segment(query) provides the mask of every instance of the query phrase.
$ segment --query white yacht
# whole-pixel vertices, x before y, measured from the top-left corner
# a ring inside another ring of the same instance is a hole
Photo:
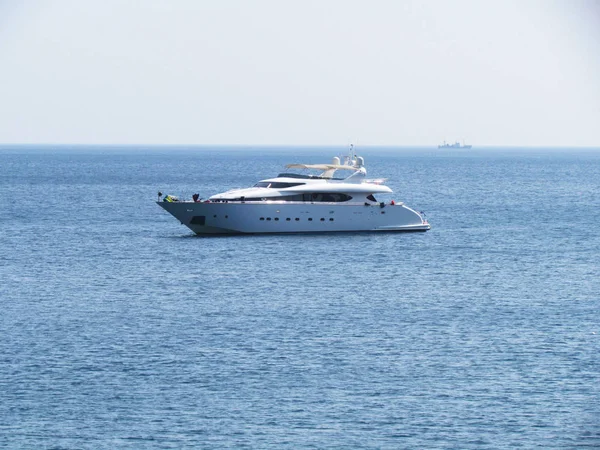
[[[181,201],[176,197],[159,193],[159,205],[197,234],[291,233],[381,231],[426,231],[431,228],[424,216],[400,202],[379,202],[375,195],[392,193],[391,189],[383,184],[386,179],[367,179],[364,158],[352,154],[342,163],[339,157],[334,157],[331,164],[287,164],[286,169],[301,169],[304,173],[288,171],[275,177],[260,181],[252,187],[232,190],[212,196],[205,200],[200,199],[197,193],[191,201]],[[306,171],[318,171],[314,176]]]

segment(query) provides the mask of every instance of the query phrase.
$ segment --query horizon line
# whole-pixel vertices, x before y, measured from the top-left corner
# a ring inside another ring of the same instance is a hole
[[[182,143],[175,144],[163,143],[53,143],[49,142],[41,143],[14,143],[0,143],[0,147],[31,147],[36,146],[45,147],[49,147],[53,146],[58,147],[185,147],[208,148],[212,147],[223,148],[239,148],[258,147],[271,148],[276,147],[299,148],[333,148],[348,147],[351,145],[355,147],[382,148],[416,148],[425,149],[438,148],[438,144],[356,144],[352,143],[344,144],[251,144],[216,144]],[[600,145],[576,145],[572,144],[558,145],[532,144],[511,144],[507,145],[497,144],[469,144],[473,149],[480,148],[511,148],[520,149],[531,148],[566,149],[570,148],[589,149],[600,149]]]

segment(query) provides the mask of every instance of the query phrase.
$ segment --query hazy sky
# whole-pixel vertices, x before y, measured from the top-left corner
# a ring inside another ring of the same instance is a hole
[[[162,0],[56,0],[52,1],[0,0],[0,143],[183,144],[244,144],[343,145],[353,142],[359,145],[434,145],[444,140],[463,140],[476,145],[515,145],[600,146],[600,0],[316,0]]]

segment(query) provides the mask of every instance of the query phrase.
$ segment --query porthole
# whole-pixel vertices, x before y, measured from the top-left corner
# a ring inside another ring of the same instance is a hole
[[[299,221],[300,219],[299,218],[295,218],[295,221]]]
[[[312,218],[308,218],[308,221],[312,221],[313,219]]]
[[[321,218],[320,221],[324,222],[325,220],[325,218]]]
[[[260,217],[260,220],[263,221],[266,219],[264,217]]]
[[[266,220],[268,221],[271,221],[271,218],[269,217],[268,216]]]
[[[334,218],[329,218],[329,221],[332,221],[330,222],[334,221]]]
[[[275,219],[274,217],[274,221],[279,221],[279,219],[277,216]]]
[[[225,215],[225,219],[228,219],[228,215]]]
[[[213,215],[213,218],[217,218],[217,215]]]
[[[290,221],[292,219],[290,218],[286,218],[286,221]]]

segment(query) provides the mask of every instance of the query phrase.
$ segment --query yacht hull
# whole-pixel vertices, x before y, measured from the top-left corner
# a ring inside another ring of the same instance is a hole
[[[163,202],[157,203],[195,233],[201,235],[231,234],[286,233],[315,233],[372,231],[403,232],[426,231],[431,228],[420,214],[403,204],[372,204],[368,205],[319,203],[297,203],[270,201],[262,202]]]

